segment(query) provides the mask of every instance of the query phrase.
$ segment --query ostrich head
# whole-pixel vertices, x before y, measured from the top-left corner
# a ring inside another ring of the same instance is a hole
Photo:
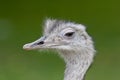
[[[85,26],[71,22],[64,21],[60,20],[57,20],[47,19],[44,26],[45,27],[44,32],[42,37],[35,41],[31,43],[26,44],[22,47],[27,50],[42,49],[53,49],[58,51],[61,57],[65,60],[66,64],[65,76],[64,80],[83,80],[86,72],[92,62],[94,55],[95,50],[94,49],[93,42],[90,36],[87,34]]]

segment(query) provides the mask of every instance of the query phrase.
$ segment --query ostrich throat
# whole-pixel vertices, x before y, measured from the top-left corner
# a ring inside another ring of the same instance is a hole
[[[85,76],[85,74],[87,71],[92,62],[93,58],[93,54],[92,56],[90,52],[88,54],[86,50],[86,52],[83,52],[79,51],[79,53],[74,51],[73,52],[69,51],[60,51],[60,54],[61,56],[64,60],[66,64],[65,75],[64,76],[64,80],[84,80]]]

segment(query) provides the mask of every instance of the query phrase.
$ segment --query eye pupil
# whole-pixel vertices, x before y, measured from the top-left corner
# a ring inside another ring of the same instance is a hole
[[[70,37],[75,33],[73,32],[69,32],[65,34],[65,36]]]

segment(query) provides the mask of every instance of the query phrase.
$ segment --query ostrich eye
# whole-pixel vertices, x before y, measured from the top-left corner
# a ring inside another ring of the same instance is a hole
[[[74,36],[72,35],[76,32],[67,32],[69,33],[65,33],[65,36],[69,37]]]

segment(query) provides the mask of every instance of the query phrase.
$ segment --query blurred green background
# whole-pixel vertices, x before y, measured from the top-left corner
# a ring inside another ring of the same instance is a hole
[[[59,58],[59,57],[55,52],[47,51],[40,52],[36,51],[23,51],[22,46],[26,43],[31,42],[39,38],[42,32],[42,25],[43,20],[47,17],[62,19],[69,20],[86,25],[88,33],[93,37],[97,51],[97,53],[94,64],[88,72],[86,78],[86,80],[120,80],[120,0],[66,0],[15,0],[0,0],[0,80],[63,80],[65,65],[63,60]]]

